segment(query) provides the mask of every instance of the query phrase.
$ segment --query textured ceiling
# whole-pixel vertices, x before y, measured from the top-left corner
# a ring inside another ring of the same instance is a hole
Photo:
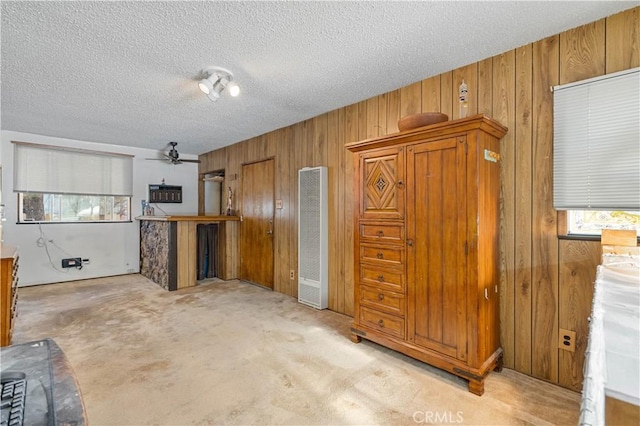
[[[45,2],[1,1],[1,129],[89,141],[162,150],[169,141],[178,141],[181,153],[198,154],[225,146],[418,81],[427,77],[465,65],[638,5],[638,1],[452,2],[433,1],[413,2],[281,2],[91,1]],[[212,65],[230,68],[242,90],[239,98],[224,97],[214,104],[197,87],[201,69]]]

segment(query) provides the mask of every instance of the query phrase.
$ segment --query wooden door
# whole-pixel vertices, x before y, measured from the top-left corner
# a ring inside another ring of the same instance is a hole
[[[361,218],[392,219],[404,219],[404,184],[402,180],[404,173],[404,156],[403,147],[386,149],[362,154],[360,163],[362,180],[361,182],[360,213]]]
[[[242,202],[241,243],[240,250],[241,254],[240,275],[241,279],[273,289],[274,283],[274,247],[273,240],[274,198],[274,159],[243,165],[242,170],[242,189],[241,198]]]
[[[407,272],[409,313],[408,318],[408,336],[417,344],[457,359],[466,360],[467,355],[466,344],[467,294],[465,278],[466,259],[465,252],[466,195],[465,184],[465,138],[451,138],[407,147]]]

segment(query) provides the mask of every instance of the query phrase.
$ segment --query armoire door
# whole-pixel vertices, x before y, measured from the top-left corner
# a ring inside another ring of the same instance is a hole
[[[465,137],[455,137],[436,141],[414,145],[407,148],[407,264],[408,300],[408,337],[416,344],[460,360],[467,360],[467,304],[465,239],[466,235],[466,170]]]
[[[360,163],[362,180],[361,179],[360,218],[381,219],[404,219],[404,183],[402,179],[404,175],[404,150],[401,146],[380,150],[374,152],[361,154],[361,159]]]

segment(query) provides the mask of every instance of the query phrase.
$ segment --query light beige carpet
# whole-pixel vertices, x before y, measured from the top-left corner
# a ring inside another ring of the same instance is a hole
[[[318,311],[300,304],[293,298],[238,281],[217,281],[175,292],[167,292],[138,274],[19,289],[18,315],[13,343],[21,343],[46,337],[53,337],[65,352],[75,370],[83,395],[89,421],[93,425],[185,425],[190,424],[295,425],[312,424],[321,425],[504,424],[578,424],[579,394],[531,378],[507,369],[490,375],[486,382],[484,396],[479,397],[467,392],[467,381],[370,342],[355,344],[348,339],[350,318],[330,311]]]

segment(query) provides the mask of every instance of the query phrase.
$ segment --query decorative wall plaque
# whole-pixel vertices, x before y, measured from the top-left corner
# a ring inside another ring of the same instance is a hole
[[[182,203],[182,186],[167,185],[161,184],[154,184],[149,186],[149,203]]]

